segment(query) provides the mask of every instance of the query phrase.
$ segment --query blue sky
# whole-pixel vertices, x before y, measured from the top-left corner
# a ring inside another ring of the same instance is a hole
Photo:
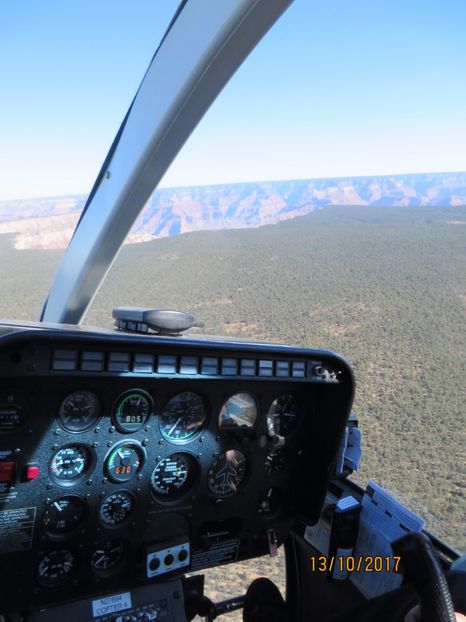
[[[459,170],[466,170],[466,3],[462,0],[425,0],[331,1],[297,0],[261,43],[223,91],[167,173],[161,185],[174,186],[256,180]],[[171,0],[66,0],[18,1],[0,3],[0,199],[88,192],[139,83],[178,2]]]

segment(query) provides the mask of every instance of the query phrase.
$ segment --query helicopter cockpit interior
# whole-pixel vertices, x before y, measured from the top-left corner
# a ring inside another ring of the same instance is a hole
[[[361,464],[361,431],[352,408],[357,385],[351,363],[333,351],[189,333],[196,321],[188,312],[132,307],[113,308],[114,329],[87,328],[80,323],[134,221],[158,182],[218,93],[292,0],[232,0],[214,3],[203,0],[183,0],[156,52],[96,180],[43,307],[40,322],[0,321],[0,622],[107,622],[211,620],[242,610],[244,622],[285,621],[402,620],[419,596],[422,622],[451,622],[464,604],[464,558],[424,529],[426,523],[371,480],[365,489],[349,477]],[[210,599],[204,571],[222,566],[226,583],[230,565],[276,555],[285,550],[286,598],[266,577],[253,580],[246,592],[218,602]],[[443,571],[453,571],[450,592]]]

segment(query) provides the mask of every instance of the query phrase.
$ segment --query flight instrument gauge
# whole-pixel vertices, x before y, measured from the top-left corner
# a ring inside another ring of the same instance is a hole
[[[286,459],[285,452],[283,448],[276,448],[269,453],[266,457],[265,462],[265,472],[268,477],[274,477],[285,469],[286,463]]]
[[[170,455],[159,461],[156,465],[151,475],[150,482],[152,493],[158,498],[169,500],[180,497],[187,491],[196,478],[197,470],[197,463],[192,455],[187,453],[178,452]]]
[[[125,392],[119,397],[114,407],[113,416],[114,423],[120,432],[131,433],[140,429],[147,421],[154,410],[154,402],[151,396],[146,391],[139,389],[133,389]]]
[[[160,430],[163,437],[169,441],[176,443],[186,443],[193,439],[202,429],[206,420],[206,413],[204,401],[202,397],[196,393],[188,391],[177,394],[171,398],[165,407],[160,417]]]
[[[39,563],[36,574],[36,578],[39,585],[45,588],[54,588],[59,587],[69,581],[74,575],[76,571],[77,560],[75,554],[67,549],[58,549],[48,553],[43,557]]]
[[[141,445],[135,441],[120,443],[113,448],[108,455],[105,461],[105,471],[107,475],[113,482],[120,483],[126,482],[134,478],[140,471],[144,465],[145,459],[145,452]]]
[[[73,531],[81,525],[85,518],[87,513],[87,507],[86,503],[81,497],[74,495],[67,495],[56,499],[47,507],[43,519],[43,526],[48,533],[53,536],[63,536]]]
[[[285,436],[291,432],[297,423],[298,413],[297,403],[293,395],[291,394],[284,393],[275,398],[269,408],[267,415],[267,426],[270,434],[274,435]]]
[[[99,517],[101,522],[105,527],[112,528],[119,527],[129,519],[135,507],[136,502],[134,496],[129,492],[121,489],[120,491],[112,493],[105,498],[102,503],[99,512]]]
[[[235,449],[231,449],[220,455],[211,465],[208,472],[207,481],[209,491],[216,497],[227,497],[235,494],[238,489],[245,479],[247,474],[247,458],[243,453]]]
[[[91,554],[91,567],[97,574],[108,575],[115,573],[122,565],[125,558],[125,547],[123,542],[118,539],[116,539],[100,542]]]
[[[58,420],[64,429],[73,432],[81,432],[90,429],[96,422],[100,415],[100,406],[99,401],[95,394],[89,391],[82,390],[76,391],[67,396],[60,406]]]
[[[22,426],[25,422],[29,414],[29,403],[25,396],[15,391],[14,392],[2,393],[0,396],[0,434],[5,434],[13,432]]]
[[[58,484],[64,486],[70,486],[75,484],[89,473],[93,462],[93,459],[90,448],[82,444],[71,444],[56,451],[52,458],[49,471],[52,478]]]
[[[252,428],[255,424],[258,414],[258,409],[256,400],[250,393],[237,393],[229,398],[222,407],[219,417],[219,428]]]

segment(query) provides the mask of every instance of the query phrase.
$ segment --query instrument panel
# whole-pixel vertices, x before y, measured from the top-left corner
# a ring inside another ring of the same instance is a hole
[[[21,334],[0,339],[0,362],[5,371],[0,379],[0,569],[5,607],[21,602],[34,607],[159,580],[145,569],[154,549],[180,541],[185,559],[173,560],[190,571],[268,554],[271,539],[280,545],[286,539],[296,519],[316,521],[351,405],[353,390],[352,372],[343,359],[325,352],[245,344],[200,343],[183,339],[126,337],[126,342],[106,336],[72,335],[57,331],[50,334]],[[97,371],[83,370],[84,353],[101,353],[105,364]],[[116,349],[121,361],[126,350],[133,365],[127,372],[109,370]],[[136,359],[155,356],[152,371],[134,371]],[[274,376],[260,375],[261,360],[273,361]],[[241,374],[243,360],[257,360],[254,374]],[[63,369],[64,352],[75,353],[75,368]],[[204,359],[218,360],[214,373],[202,374]],[[236,374],[223,373],[225,360],[237,360]],[[181,361],[197,359],[198,368],[186,373]],[[277,375],[285,360],[289,376]],[[177,360],[176,367],[166,371],[168,358]],[[294,361],[305,374],[292,375]],[[326,373],[313,376],[317,363]],[[163,576],[171,573],[169,563]]]

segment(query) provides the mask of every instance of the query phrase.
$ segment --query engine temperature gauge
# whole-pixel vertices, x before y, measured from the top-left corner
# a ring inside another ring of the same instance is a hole
[[[129,442],[123,442],[115,446],[108,455],[105,461],[105,470],[107,475],[113,482],[120,483],[126,482],[134,478],[143,467],[145,460],[145,452],[141,445],[134,440]]]

